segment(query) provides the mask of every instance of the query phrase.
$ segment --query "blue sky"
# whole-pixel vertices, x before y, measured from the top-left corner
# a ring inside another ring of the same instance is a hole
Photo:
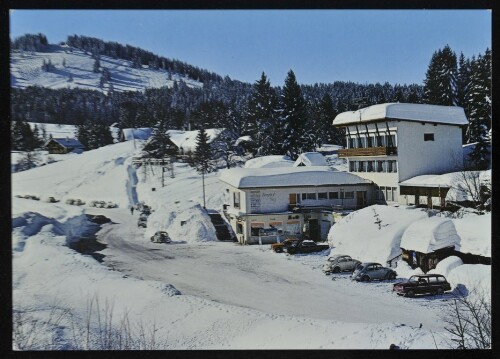
[[[361,83],[422,83],[433,52],[448,44],[458,55],[462,52],[468,57],[484,52],[487,47],[491,48],[491,11],[485,10],[197,10],[12,10],[10,18],[11,39],[26,33],[44,33],[52,44],[61,41],[71,34],[85,35],[140,47],[162,56],[177,59],[231,78],[253,83],[265,72],[273,85],[282,86],[288,70],[293,69],[299,83],[312,84],[317,82],[350,81]]]

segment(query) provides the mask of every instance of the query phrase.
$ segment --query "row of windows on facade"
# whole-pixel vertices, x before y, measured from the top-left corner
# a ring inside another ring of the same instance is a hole
[[[393,201],[397,202],[398,200],[398,196],[397,187],[389,187],[381,186],[375,190],[375,199],[378,200]]]
[[[378,161],[372,160],[374,161],[349,161],[349,172],[376,172],[393,173],[397,173],[397,161],[395,160],[382,161]]]
[[[376,135],[362,136],[352,135],[347,137],[348,148],[361,148],[384,147],[397,147],[396,140],[396,135],[382,135],[378,136]]]
[[[305,200],[326,200],[331,199],[329,200],[338,199],[354,199],[354,191],[341,191],[337,192],[322,192],[316,193],[314,192],[297,194],[299,195],[298,199]],[[240,192],[233,192],[233,200],[234,208],[240,208]],[[367,191],[362,191],[365,192]]]
[[[392,135],[388,136],[387,135],[373,136],[362,136],[358,135],[354,136],[352,135],[347,137],[348,148],[361,148],[384,147],[397,147],[396,139],[396,135]],[[424,141],[434,141],[434,133],[424,133]]]

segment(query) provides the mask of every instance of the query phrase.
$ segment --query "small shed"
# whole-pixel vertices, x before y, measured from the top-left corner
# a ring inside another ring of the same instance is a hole
[[[317,152],[307,152],[300,154],[293,166],[295,167],[304,166],[328,166],[328,165],[325,158],[321,153]]]
[[[153,130],[152,128],[126,128],[121,130],[120,136],[120,140],[121,142],[125,141],[129,141],[137,139],[140,140],[147,140],[151,137]]]
[[[403,260],[407,261],[413,268],[419,267],[425,272],[435,268],[439,261],[455,253],[455,246],[460,244],[460,238],[452,220],[440,217],[431,217],[422,219],[410,224],[403,234],[401,239],[400,246],[403,252]]]
[[[83,152],[85,148],[77,139],[71,138],[51,138],[45,145],[50,155],[51,154],[64,154],[72,152],[79,153]]]

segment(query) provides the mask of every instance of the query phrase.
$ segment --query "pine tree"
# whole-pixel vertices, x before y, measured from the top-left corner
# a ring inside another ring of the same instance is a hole
[[[443,50],[439,50],[433,54],[426,74],[426,78],[424,81],[424,99],[425,103],[438,105],[453,106],[457,104],[456,92],[457,86],[457,60],[455,54],[447,44]]]
[[[334,144],[341,145],[344,137],[342,130],[332,125],[333,120],[337,114],[335,111],[332,99],[326,92],[318,105],[317,118],[317,126],[315,127],[315,131],[317,135],[317,141],[316,146],[320,147],[323,144]]]
[[[467,106],[467,100],[469,93],[470,82],[471,72],[471,67],[470,60],[465,58],[462,52],[459,58],[458,66],[457,81],[457,105],[464,108],[466,114],[468,117],[469,113]]]
[[[198,132],[196,139],[196,146],[194,156],[195,165],[198,172],[203,173],[207,173],[211,171],[213,167],[211,163],[212,157],[212,149],[208,141],[208,136],[203,126]]]
[[[298,157],[300,153],[311,151],[314,147],[311,129],[306,126],[307,119],[306,104],[302,95],[300,87],[296,80],[295,75],[291,69],[287,75],[283,89],[280,106],[280,115],[278,127],[282,132],[281,152],[287,155],[294,160]],[[277,137],[275,141],[279,139]]]
[[[95,73],[99,73],[100,71],[100,59],[98,55],[97,55],[94,62],[93,68],[93,72]]]
[[[251,136],[255,144],[256,150],[259,155],[267,155],[272,153],[273,148],[273,144],[276,140],[275,131],[278,130],[276,124],[276,111],[278,102],[276,94],[264,72],[262,72],[261,78],[253,86],[253,92],[249,100],[248,109],[246,116],[247,122],[247,126],[245,133]]]
[[[477,59],[472,61],[471,66],[471,76],[470,87],[467,98],[467,107],[469,111],[469,124],[466,135],[468,143],[476,143],[474,150],[469,156],[472,162],[476,164],[476,169],[485,169],[488,167],[490,154],[488,149],[489,145],[488,141],[492,118],[491,97],[491,52],[488,48],[484,56],[479,55]]]
[[[170,137],[167,132],[168,128],[166,119],[158,122],[156,126],[153,129],[152,135],[146,144],[143,149],[144,154],[146,157],[157,158],[164,158],[168,156],[174,155],[176,152],[176,148],[170,139]]]

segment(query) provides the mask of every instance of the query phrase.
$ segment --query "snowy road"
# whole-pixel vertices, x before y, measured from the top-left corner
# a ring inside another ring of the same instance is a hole
[[[350,281],[347,275],[338,275],[334,281],[317,268],[283,254],[272,253],[267,246],[243,246],[233,243],[211,242],[195,244],[178,243],[168,244],[153,244],[143,238],[144,230],[136,227],[137,215],[131,216],[127,210],[116,209],[101,212],[113,220],[114,224],[106,225],[98,235],[99,241],[108,245],[102,252],[105,264],[132,277],[172,284],[183,294],[203,297],[217,302],[250,308],[266,313],[336,320],[357,323],[398,323],[417,327],[421,322],[427,329],[442,330],[442,325],[438,318],[442,299],[411,300],[393,295],[391,283],[359,283]]]

